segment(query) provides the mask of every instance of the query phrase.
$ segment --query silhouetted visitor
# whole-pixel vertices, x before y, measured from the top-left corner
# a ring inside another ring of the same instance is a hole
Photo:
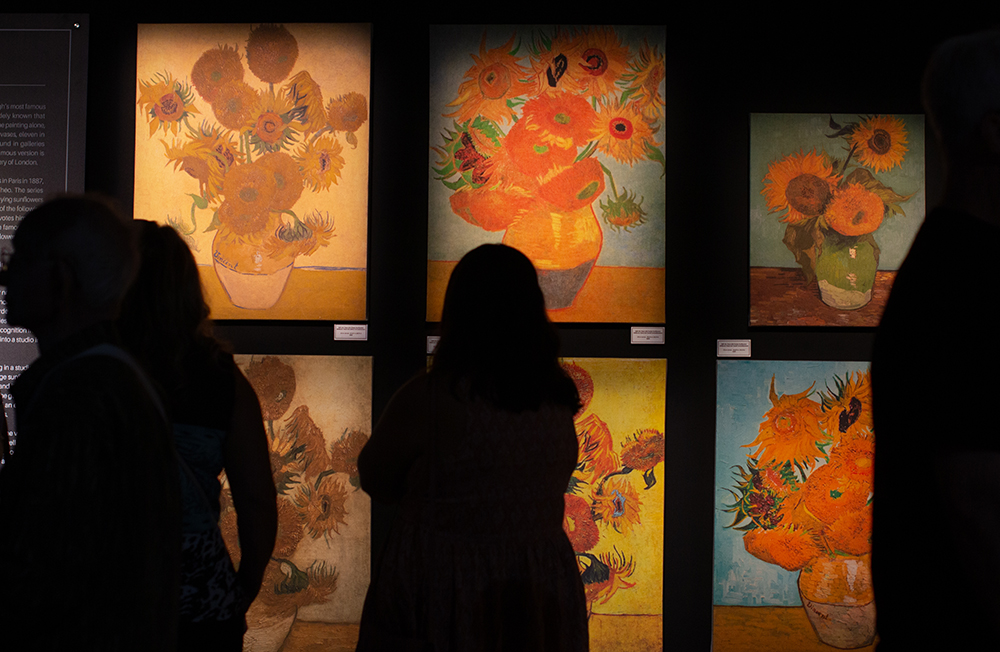
[[[112,322],[136,268],[137,257],[127,224],[103,202],[83,197],[64,197],[41,205],[24,217],[13,238],[13,255],[1,281],[6,287],[7,323],[29,329],[37,338],[40,356],[17,378],[12,388],[18,431],[17,447],[0,476],[0,639],[5,650],[175,651],[180,511],[177,467],[162,403],[135,361],[120,346]]]
[[[929,214],[899,271],[876,338],[872,371],[875,427],[878,434],[874,474],[873,583],[878,613],[879,652],[991,649],[1000,638],[1000,436],[995,401],[1000,392],[1000,378],[993,363],[1000,363],[994,340],[1000,296],[992,247],[1000,238],[1000,31],[990,31],[948,40],[933,53],[924,75],[924,107],[944,152],[946,167],[944,202]]]
[[[246,612],[261,586],[262,578],[274,546],[277,524],[276,494],[271,474],[268,445],[257,396],[231,356],[214,337],[196,263],[187,245],[173,228],[146,221],[135,221],[141,258],[140,270],[125,299],[118,325],[124,344],[164,392],[181,466],[182,522],[179,649],[185,651],[242,651]],[[238,519],[240,550],[239,571],[235,571],[219,528],[221,484],[218,477],[224,468]]]
[[[558,336],[547,317],[535,270],[524,254],[503,245],[484,245],[467,254],[454,269],[445,295],[441,338],[429,373],[421,374],[397,391],[358,460],[362,488],[376,500],[400,504],[400,512],[374,573],[364,607],[358,650],[515,651],[573,651],[589,649],[584,591],[571,545],[563,530],[564,494],[578,458],[573,416],[581,403],[575,386],[558,364]]]

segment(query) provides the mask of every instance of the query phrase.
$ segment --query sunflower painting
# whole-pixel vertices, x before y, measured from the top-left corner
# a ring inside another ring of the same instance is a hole
[[[750,325],[791,326],[876,326],[898,269],[924,217],[924,119],[920,115],[755,114],[751,115],[750,206]]]
[[[860,362],[720,361],[717,368],[716,482],[713,651],[719,652],[856,649],[872,650],[875,639],[875,605],[870,570],[873,462],[875,449],[869,364]]]
[[[662,650],[663,483],[664,440],[666,360],[576,358],[563,360],[563,365],[578,387],[583,405],[575,420],[580,451],[578,465],[565,495],[564,527],[575,552],[586,592],[592,649],[596,652]]]
[[[658,323],[665,319],[665,29],[653,27],[569,26],[570,27],[433,26],[431,42],[428,279],[427,320],[439,321],[445,288],[453,266],[466,252],[485,242],[502,242],[521,250],[536,264],[551,319],[559,321]]]
[[[368,587],[370,563],[370,499],[359,487],[357,457],[371,432],[371,357],[237,355],[235,359],[258,395],[269,443],[272,471],[278,494],[278,536],[260,593],[247,614],[249,629],[245,637],[246,651],[283,650],[293,652],[336,640],[356,642],[363,601]],[[235,564],[239,559],[236,516],[228,489],[224,481],[220,526]]]
[[[368,25],[139,25],[137,65],[135,217],[173,225],[188,242],[196,258],[214,318],[224,319],[366,319],[370,33]]]

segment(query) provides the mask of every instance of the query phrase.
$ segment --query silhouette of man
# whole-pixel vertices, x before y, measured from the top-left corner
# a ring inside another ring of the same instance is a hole
[[[993,341],[1000,299],[991,247],[1000,240],[1000,30],[947,40],[935,51],[926,69],[923,88],[925,109],[945,154],[946,172],[944,203],[929,214],[899,271],[876,338],[872,371],[877,439],[874,480],[873,579],[878,615],[879,651],[990,649],[1000,640],[1000,430],[996,404],[1000,389],[998,349]]]
[[[16,448],[0,475],[0,640],[5,648],[24,650],[167,650],[175,647],[177,566],[179,543],[178,475],[167,424],[155,393],[131,359],[117,345],[111,321],[136,270],[137,254],[126,223],[104,203],[89,198],[66,197],[41,205],[24,217],[13,238],[14,253],[0,280],[7,289],[8,322],[34,332],[41,356],[17,378],[12,388],[19,435]]]

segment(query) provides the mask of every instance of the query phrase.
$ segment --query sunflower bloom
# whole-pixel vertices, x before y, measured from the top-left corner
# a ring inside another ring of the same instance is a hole
[[[628,46],[623,44],[621,39],[611,27],[596,27],[589,29],[581,36],[576,64],[584,73],[582,79],[586,89],[586,94],[592,97],[601,98],[612,94],[617,90],[616,85],[628,68],[628,63],[631,56]]]
[[[755,453],[759,466],[773,465],[780,467],[786,462],[805,465],[809,469],[815,465],[815,460],[822,455],[817,444],[828,440],[820,428],[821,404],[806,397],[812,392],[813,386],[800,393],[792,395],[786,394],[778,396],[774,389],[774,376],[771,378],[770,397],[773,407],[763,417],[758,436],[754,441],[743,447],[757,447]]]
[[[349,92],[329,101],[327,108],[327,117],[329,126],[335,131],[342,131],[352,133],[361,127],[368,118],[368,110],[367,101],[363,94],[353,92]]]
[[[872,516],[872,509],[870,505],[858,511],[848,512],[836,519],[824,532],[828,546],[833,550],[839,551],[853,555],[862,555],[871,552]]]
[[[257,223],[261,220],[267,221],[271,203],[277,191],[276,179],[267,167],[256,162],[235,167],[226,174],[223,185],[224,204],[228,203],[227,216],[234,219],[245,220],[252,215],[252,221],[235,221],[227,224],[234,232],[241,235],[260,230],[263,224]],[[221,207],[219,218],[226,224]]]
[[[339,534],[339,526],[347,524],[346,519],[347,515],[346,506],[347,492],[342,482],[333,475],[326,475],[314,483],[301,484],[293,498],[293,502],[305,519],[305,530],[314,539],[322,537],[328,540],[331,534]]]
[[[198,136],[188,135],[188,139],[180,143],[176,141],[171,145],[165,141],[161,141],[164,146],[167,159],[174,164],[174,170],[182,170],[199,181],[199,194],[210,203],[215,203],[221,194],[225,175],[229,167],[244,160],[244,156],[230,139],[203,125]]]
[[[328,136],[324,136],[310,143],[295,156],[302,171],[305,186],[316,192],[327,189],[337,183],[346,160],[340,155],[343,149],[338,139]]]
[[[486,34],[484,33],[480,46],[479,55],[471,55],[475,64],[466,72],[458,90],[458,97],[446,106],[458,108],[451,114],[443,114],[447,117],[456,117],[458,123],[464,123],[479,115],[494,122],[506,124],[512,121],[511,110],[507,105],[507,100],[526,94],[530,91],[530,84],[522,81],[528,74],[527,70],[518,63],[519,58],[510,53],[516,35],[512,35],[504,45],[494,49],[486,50]]]
[[[556,95],[546,95],[527,101],[523,108],[523,119],[527,120],[526,131],[533,132],[542,144],[568,149],[585,145],[590,139],[592,129],[597,117],[596,113],[587,100],[582,97],[563,93]]]
[[[140,81],[140,96],[138,102],[142,107],[149,121],[150,135],[154,133],[161,127],[176,135],[179,123],[189,115],[200,112],[193,105],[194,97],[190,87],[183,83],[175,81],[169,73],[157,73],[152,81],[146,82]]]
[[[793,526],[780,526],[771,530],[755,529],[747,532],[743,539],[745,548],[748,553],[768,563],[775,564],[789,571],[800,570],[822,553],[820,547],[808,532]]]
[[[841,466],[834,461],[814,470],[802,488],[804,505],[810,513],[825,524],[831,524],[845,514],[863,509],[867,503],[871,493],[871,488],[869,484],[853,481],[847,478]]]
[[[357,464],[358,457],[369,438],[368,434],[360,430],[352,430],[331,445],[329,453],[329,468],[335,472],[344,473],[349,476],[351,484],[357,488],[359,474]]]
[[[837,232],[847,236],[856,236],[874,232],[880,225],[885,214],[886,208],[881,198],[873,192],[866,189],[860,184],[848,184],[835,190],[832,199],[827,206],[824,214],[824,218],[829,226]]]
[[[786,215],[781,218],[782,222],[795,223],[822,213],[832,198],[834,188],[839,179],[833,172],[831,164],[825,155],[819,155],[814,152],[794,154],[769,164],[768,171],[763,180],[765,186],[761,193],[767,201],[769,212],[787,211]]]
[[[823,429],[834,438],[835,443],[843,437],[853,437],[867,434],[873,429],[872,398],[870,371],[865,370],[854,373],[849,373],[843,381],[835,377],[835,388],[823,393],[822,401],[824,414],[821,421]]]
[[[288,410],[296,390],[296,380],[294,368],[285,363],[275,356],[266,356],[260,359],[252,360],[244,370],[244,374],[253,387],[261,405],[262,415],[265,420],[271,421],[281,418]]]
[[[592,513],[590,503],[582,497],[574,494],[564,494],[565,508],[563,526],[574,552],[585,552],[590,550],[599,543],[600,534]]]
[[[664,434],[654,429],[644,429],[635,433],[622,444],[621,462],[626,467],[636,470],[645,472],[654,468],[656,464],[664,461],[665,453]]]
[[[313,470],[317,468],[326,469],[330,463],[324,435],[322,431],[309,415],[309,409],[307,405],[299,405],[286,420],[282,430],[288,432],[293,436],[297,446],[305,446],[303,453],[306,466],[311,469],[310,473],[314,475]]]
[[[215,101],[216,94],[221,87],[230,82],[242,82],[244,77],[244,70],[241,57],[236,48],[226,45],[220,45],[219,47],[206,51],[193,66],[191,76],[192,82],[199,95],[210,104]]]
[[[603,553],[597,556],[588,553],[582,554],[583,559],[589,560],[589,565],[582,569],[581,578],[584,584],[588,618],[592,612],[593,604],[605,604],[621,589],[631,588],[635,586],[635,582],[627,582],[624,578],[631,577],[635,570],[634,558],[626,556],[616,548],[610,553]]]
[[[664,116],[665,101],[660,92],[660,86],[665,78],[665,56],[659,52],[658,48],[650,48],[647,41],[641,48],[635,61],[629,65],[629,72],[623,76],[622,81],[626,91],[630,93],[630,99],[638,104],[641,114],[650,122],[655,122]]]
[[[575,384],[580,397],[581,407],[579,412],[574,416],[580,416],[588,407],[594,393],[594,383],[590,374],[581,366],[573,362],[563,362],[561,366],[564,371]]]
[[[253,74],[262,81],[270,83],[280,83],[291,73],[298,56],[297,41],[283,25],[261,24],[256,28],[252,28],[246,43],[247,64]]]
[[[286,99],[293,104],[295,113],[304,128],[304,132],[308,134],[323,128],[327,123],[326,111],[323,106],[323,98],[321,88],[311,77],[307,71],[301,71],[293,76],[286,84],[283,89]]]
[[[638,493],[625,475],[615,475],[607,477],[593,497],[592,510],[596,519],[611,527],[617,532],[624,534],[629,534],[635,526],[641,524],[640,509],[642,504]]]
[[[243,81],[231,81],[220,87],[215,94],[215,100],[212,104],[213,111],[216,118],[221,125],[229,130],[238,131],[254,126],[260,100],[258,92]]]
[[[830,463],[835,465],[842,469],[844,477],[849,481],[862,484],[871,487],[873,476],[874,446],[874,437],[869,430],[861,429],[841,439],[840,443],[831,450]]]
[[[876,173],[889,170],[901,164],[907,151],[907,133],[904,120],[890,116],[875,116],[862,122],[854,131],[851,137],[851,142],[855,149],[856,156],[861,163],[873,169]]]
[[[565,148],[553,143],[546,144],[542,139],[543,134],[538,131],[530,131],[526,120],[521,120],[512,127],[503,141],[503,149],[497,157],[496,169],[501,170],[501,175],[516,179],[516,175],[509,175],[504,170],[506,162],[512,164],[518,172],[533,182],[554,170],[559,170],[573,165],[577,153],[575,147]]]
[[[530,56],[531,76],[533,87],[529,93],[536,96],[551,93],[567,93],[571,95],[578,95],[585,89],[586,85],[584,78],[587,74],[580,65],[572,65],[581,63],[579,38],[561,28],[557,28],[556,32],[547,43],[540,39],[534,44],[534,50]]]
[[[469,223],[480,227],[487,231],[502,231],[531,208],[534,202],[530,195],[515,189],[505,190],[499,187],[484,187],[477,188],[464,188],[450,195],[450,204],[454,213]]]
[[[643,158],[647,149],[658,147],[661,143],[655,142],[653,130],[646,121],[633,102],[622,104],[616,100],[601,106],[596,123],[591,135],[597,142],[599,150],[615,159],[632,167],[636,161]]]
[[[578,470],[583,471],[588,482],[592,484],[597,480],[620,469],[619,457],[614,453],[614,444],[610,430],[605,422],[594,414],[591,414],[576,423],[579,450],[578,457],[579,461]]]
[[[275,182],[275,191],[269,204],[269,210],[276,211],[282,211],[291,209],[299,199],[304,189],[303,178],[298,162],[289,154],[282,152],[271,152],[258,159],[254,164],[262,167],[271,174]]]

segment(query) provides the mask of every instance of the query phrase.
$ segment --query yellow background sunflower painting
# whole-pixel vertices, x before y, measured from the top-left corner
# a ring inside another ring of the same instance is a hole
[[[215,319],[366,319],[370,62],[370,30],[368,25],[167,25],[139,25],[136,90],[135,217],[171,224],[185,237],[196,257]]]
[[[502,242],[523,251],[536,264],[552,320],[586,322],[659,322],[665,319],[665,29],[661,27],[579,26],[548,27],[492,26],[433,26],[431,36],[428,279],[427,319],[439,321],[445,287],[454,264],[468,251],[485,242]]]
[[[313,650],[318,643],[355,641],[370,573],[370,499],[359,487],[356,458],[371,433],[371,358],[343,356],[276,356],[240,355],[235,358],[259,397],[269,444],[273,477],[278,493],[278,535],[272,559],[265,573],[262,589],[248,612],[247,650]],[[227,485],[222,496],[221,530],[235,562],[239,556],[235,514]]]
[[[565,497],[564,526],[577,557],[587,597],[591,646],[593,652],[636,652],[663,649],[662,631],[663,521],[664,497],[663,483],[666,359],[567,358],[562,364],[577,385],[584,406],[574,418],[580,447],[578,466]]]
[[[839,326],[877,326],[895,275],[925,215],[924,120],[920,115],[863,114],[753,114],[751,120],[750,175],[750,325]]]
[[[719,361],[717,370],[716,481],[713,607],[713,652],[807,652],[840,649],[872,650],[875,639],[875,605],[870,572],[873,461],[875,452],[869,362]]]

